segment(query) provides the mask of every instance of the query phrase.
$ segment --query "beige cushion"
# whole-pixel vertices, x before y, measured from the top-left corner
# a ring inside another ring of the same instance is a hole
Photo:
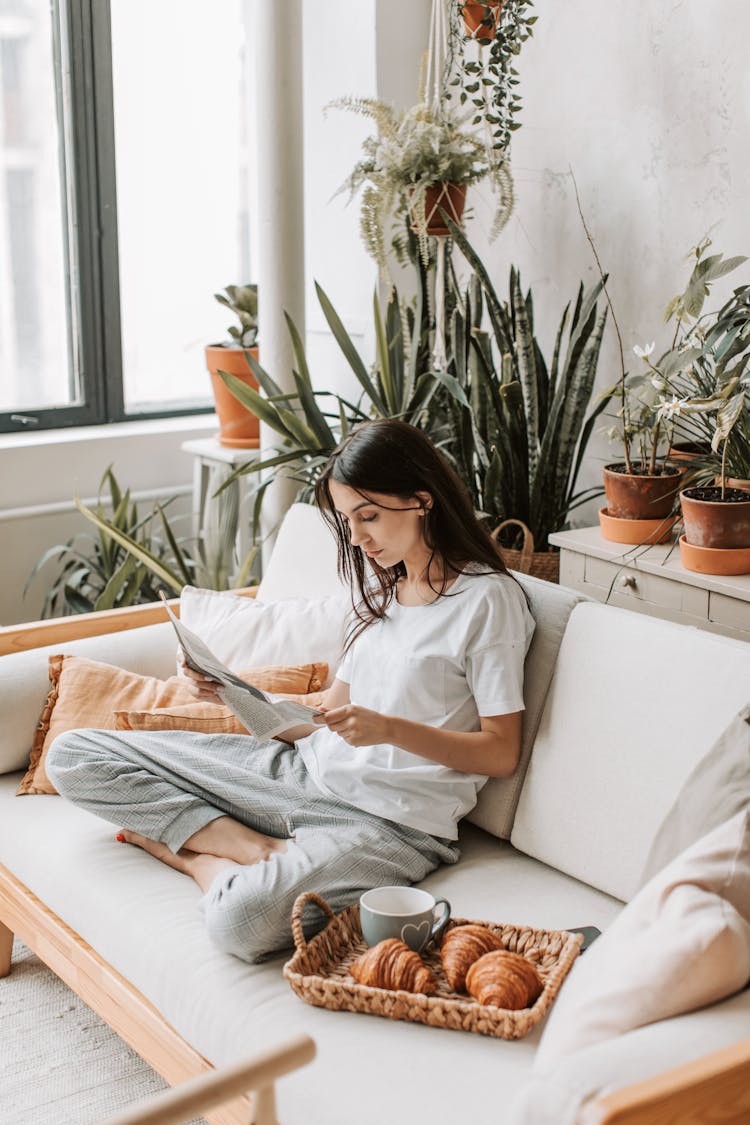
[[[571,590],[527,575],[516,574],[529,599],[531,612],[536,622],[536,627],[524,667],[524,700],[526,707],[523,717],[523,734],[521,754],[518,767],[511,778],[490,779],[481,790],[477,805],[468,816],[468,820],[496,836],[507,839],[511,835],[513,820],[561,642],[571,612],[578,603],[584,600],[583,596]]]
[[[694,842],[722,823],[750,806],[750,703],[736,715],[709,751],[692,770],[658,831],[645,864],[641,882],[646,882]]]
[[[0,656],[0,714],[2,718],[2,736],[0,740],[0,774],[23,768],[27,765],[36,727],[49,690],[49,657],[61,651],[60,643],[31,651]],[[175,637],[171,624],[166,623],[65,643],[64,652],[118,665],[138,674],[166,679],[175,672]]]
[[[636,1029],[616,1038],[602,1041],[569,1055],[563,1056],[544,1071],[533,1069],[531,1075],[508,1105],[504,1106],[503,1125],[588,1125],[600,1121],[586,1116],[595,1100],[631,1084],[641,1082],[674,1068],[691,1063],[710,1053],[730,1046],[746,1038],[750,1024],[750,990],[745,990],[726,1000],[704,1009]]]
[[[114,711],[114,727],[118,730],[159,731],[179,730],[201,733],[215,733],[246,734],[247,729],[229,708],[217,704],[197,702],[196,703],[147,711]],[[264,689],[262,682],[255,684],[268,692],[275,699],[286,699],[301,703],[309,707],[316,708],[322,704],[324,694],[320,691],[285,693]],[[302,667],[327,669],[327,665],[310,665]],[[317,681],[314,677],[310,682],[313,686]]]
[[[269,561],[265,566],[258,592],[258,601],[268,603],[298,597],[317,599],[348,592],[348,586],[341,583],[337,573],[337,551],[335,539],[317,508],[311,505],[295,503],[286,513],[279,529]]]
[[[623,910],[608,929],[577,962],[561,990],[545,1028],[534,1068],[545,1071],[560,1057],[642,1026],[715,1003],[743,988],[750,979],[750,812],[745,810],[698,841],[654,877]]]
[[[750,679],[750,644],[596,603],[584,603],[574,608],[565,632],[514,821],[511,841],[521,850],[625,901],[636,892],[651,845],[676,796],[689,774],[740,708],[747,704]]]
[[[349,600],[343,593],[315,599],[293,598],[268,604],[233,594],[185,586],[180,596],[180,617],[185,625],[200,636],[219,660],[232,668],[249,668],[264,665],[294,665],[318,662],[329,664],[328,686],[341,659]]]
[[[28,768],[19,788],[19,795],[57,793],[46,771],[46,761],[49,748],[58,735],[77,728],[111,729],[189,729],[178,725],[164,725],[161,715],[150,724],[139,724],[139,715],[175,706],[189,707],[196,702],[184,678],[173,676],[165,680],[136,674],[102,662],[75,655],[57,654],[49,657],[50,688],[33,739]],[[326,664],[308,664],[303,666],[262,668],[238,672],[243,679],[264,691],[305,693],[318,690],[326,677],[328,669]],[[225,729],[246,733],[244,728],[233,721],[226,727],[227,709],[211,704],[197,704],[221,713]]]

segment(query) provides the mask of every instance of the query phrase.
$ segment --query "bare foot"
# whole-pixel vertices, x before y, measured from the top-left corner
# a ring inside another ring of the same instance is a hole
[[[236,866],[235,861],[210,854],[203,854],[184,848],[175,853],[164,843],[152,840],[138,833],[123,828],[116,837],[119,841],[132,844],[141,848],[166,865],[193,878],[202,890],[206,891],[217,875],[226,868]]]
[[[186,840],[184,847],[189,850],[228,859],[243,865],[249,865],[266,860],[275,852],[285,852],[287,848],[287,840],[267,836],[248,827],[228,816],[222,816],[213,820]]]

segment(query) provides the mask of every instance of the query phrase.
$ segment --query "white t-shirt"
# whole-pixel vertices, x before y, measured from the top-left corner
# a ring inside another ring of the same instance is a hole
[[[481,718],[523,710],[523,665],[535,625],[520,586],[507,575],[475,573],[483,567],[476,565],[457,577],[445,595],[428,605],[403,606],[393,600],[384,618],[367,627],[350,648],[335,675],[350,685],[350,702],[387,715],[398,716],[447,730],[479,731]],[[296,743],[308,770],[321,790],[380,817],[447,839],[457,838],[457,821],[473,808],[487,776],[456,771],[390,744],[353,747],[334,732],[324,727]]]

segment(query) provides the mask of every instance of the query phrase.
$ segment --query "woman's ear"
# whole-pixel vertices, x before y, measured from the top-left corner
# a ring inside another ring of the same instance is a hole
[[[430,493],[425,491],[421,491],[414,494],[416,498],[425,512],[430,510],[433,503],[433,499]]]

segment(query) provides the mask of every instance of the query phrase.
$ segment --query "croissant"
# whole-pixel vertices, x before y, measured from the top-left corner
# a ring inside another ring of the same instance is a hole
[[[441,945],[440,955],[445,976],[451,988],[455,991],[462,991],[465,987],[466,974],[473,963],[481,956],[491,951],[503,948],[501,939],[495,932],[484,926],[476,924],[468,924],[450,929],[446,934]]]
[[[370,948],[350,965],[350,972],[354,979],[363,985],[394,990],[399,989],[414,993],[433,994],[437,991],[437,980],[418,954],[396,937],[382,941]]]
[[[466,989],[481,1005],[493,1005],[504,1009],[519,1010],[531,1006],[542,992],[543,984],[534,965],[523,956],[503,949],[484,954],[471,966],[466,976]]]

